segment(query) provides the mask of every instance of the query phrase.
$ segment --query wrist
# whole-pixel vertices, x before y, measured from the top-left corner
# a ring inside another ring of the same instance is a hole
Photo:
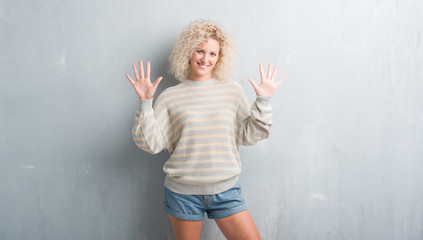
[[[153,109],[152,106],[152,99],[139,99],[140,101],[140,107],[139,107],[141,112],[147,112],[152,110]]]

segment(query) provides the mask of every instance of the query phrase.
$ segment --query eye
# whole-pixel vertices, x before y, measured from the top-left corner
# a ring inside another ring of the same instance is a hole
[[[211,54],[212,56],[216,56],[216,53],[212,52]]]
[[[198,50],[195,52],[199,53],[203,53],[203,50]]]

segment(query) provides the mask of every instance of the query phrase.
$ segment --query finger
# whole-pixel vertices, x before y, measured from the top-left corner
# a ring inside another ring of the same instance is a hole
[[[267,75],[266,79],[269,79],[271,70],[272,68],[272,63],[270,62],[268,66]]]
[[[258,88],[256,87],[258,87],[256,82],[250,78],[248,78],[249,81],[252,85],[255,90]]]
[[[259,67],[261,79],[263,82],[264,76],[262,64],[259,64]]]
[[[277,67],[275,67],[271,77],[272,82],[275,78],[277,70]]]
[[[163,78],[164,77],[161,77],[157,78],[155,82],[153,84],[154,87],[157,87]]]
[[[126,74],[126,76],[131,83],[131,84],[135,84],[134,80],[128,75],[130,74]]]
[[[276,83],[276,87],[278,87],[285,79],[285,77],[283,77],[277,82]]]
[[[147,65],[146,78],[149,78],[150,76],[150,63],[151,62],[147,61]]]
[[[139,63],[141,75],[141,79],[144,79],[144,74],[143,63],[141,59],[139,62]]]
[[[137,69],[135,64],[133,64],[133,68],[135,76],[136,79],[139,80],[139,77]]]

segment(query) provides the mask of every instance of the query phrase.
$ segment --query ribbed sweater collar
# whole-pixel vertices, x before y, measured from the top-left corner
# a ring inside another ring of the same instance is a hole
[[[182,82],[193,86],[205,86],[212,85],[218,83],[218,80],[216,78],[212,78],[212,79],[201,81],[187,80],[189,79],[182,80]]]

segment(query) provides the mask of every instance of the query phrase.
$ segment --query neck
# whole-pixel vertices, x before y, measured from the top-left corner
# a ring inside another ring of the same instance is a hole
[[[211,75],[197,76],[192,74],[191,73],[187,79],[189,80],[196,81],[205,81],[209,80],[213,78]]]
[[[212,78],[211,79],[200,81],[193,80],[187,79],[180,81],[186,84],[188,84],[194,86],[207,86],[216,84],[220,81],[216,80],[218,79]]]

